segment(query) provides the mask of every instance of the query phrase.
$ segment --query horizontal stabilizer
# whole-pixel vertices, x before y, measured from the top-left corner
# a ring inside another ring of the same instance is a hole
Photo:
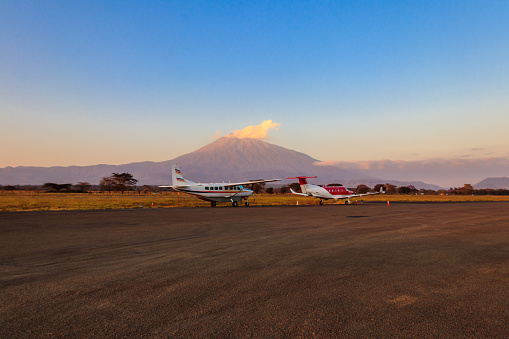
[[[313,178],[317,178],[317,176],[300,176],[296,177],[289,177],[285,179],[302,179]]]
[[[300,176],[296,177],[289,177],[285,179],[298,179],[301,186],[307,184],[307,180],[305,179],[312,178],[317,178],[317,176]]]
[[[298,195],[307,196],[308,196],[308,194],[300,193],[298,193],[294,191],[290,188],[291,193]]]

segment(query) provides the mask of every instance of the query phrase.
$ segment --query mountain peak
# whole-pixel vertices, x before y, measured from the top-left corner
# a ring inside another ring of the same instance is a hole
[[[58,182],[73,183],[84,181],[96,184],[104,177],[113,172],[129,172],[142,184],[171,184],[171,164],[177,161],[186,178],[198,182],[242,181],[263,178],[268,179],[292,177],[303,175],[309,176],[318,175],[317,183],[340,182],[350,179],[358,179],[364,177],[358,173],[334,167],[315,165],[317,160],[303,153],[281,147],[259,139],[228,137],[218,139],[193,152],[183,155],[171,160],[160,162],[153,162],[133,163],[115,166],[109,165],[39,168],[24,168],[0,169],[0,184],[41,184],[47,182]]]
[[[296,167],[314,164],[317,160],[303,153],[298,152],[257,139],[228,137],[222,137],[207,145],[193,152],[181,156],[176,159],[179,163],[184,164],[184,163],[196,166],[207,166],[213,168],[219,168],[228,169],[236,171],[273,170],[287,169],[289,166]]]
[[[272,147],[281,147],[269,143],[265,141],[257,139],[247,138],[239,138],[231,136],[226,136],[219,138],[213,142],[204,146],[194,152],[208,152],[213,151],[219,149],[235,149],[246,150],[248,151],[253,148],[258,148],[269,149]]]

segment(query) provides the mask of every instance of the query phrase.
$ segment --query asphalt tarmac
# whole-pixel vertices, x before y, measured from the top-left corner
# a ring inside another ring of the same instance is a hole
[[[509,338],[509,202],[492,203],[446,203],[331,205],[318,206],[189,208],[50,212],[0,212],[0,338],[44,337],[298,337],[505,338]]]

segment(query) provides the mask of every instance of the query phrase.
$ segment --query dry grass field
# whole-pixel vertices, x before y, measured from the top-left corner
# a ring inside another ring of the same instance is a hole
[[[0,211],[25,211],[48,210],[79,210],[112,209],[159,208],[184,207],[204,207],[211,204],[186,194],[179,194],[172,192],[141,194],[134,192],[128,192],[123,194],[115,193],[47,193],[20,191],[0,191]],[[467,196],[451,195],[447,196],[431,195],[387,195],[386,194],[353,199],[352,203],[379,202],[452,202],[487,201],[509,201],[509,196]],[[258,206],[307,205],[318,205],[319,200],[315,198],[304,197],[290,194],[257,194],[249,199],[251,205]],[[325,204],[344,204],[344,200],[337,201],[325,201]],[[224,206],[230,207],[230,203],[220,203],[217,207]]]

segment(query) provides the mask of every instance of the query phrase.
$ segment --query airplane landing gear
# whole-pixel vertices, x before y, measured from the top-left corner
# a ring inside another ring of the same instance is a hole
[[[211,202],[211,207],[216,207],[216,202]]]
[[[233,201],[232,204],[233,207],[237,207],[238,205],[237,201]]]
[[[250,206],[249,205],[249,201],[246,201],[245,204],[246,207]]]
[[[350,201],[349,200],[345,200],[345,205],[349,205],[350,203]]]
[[[323,205],[323,200],[320,200],[319,203],[321,205]]]

